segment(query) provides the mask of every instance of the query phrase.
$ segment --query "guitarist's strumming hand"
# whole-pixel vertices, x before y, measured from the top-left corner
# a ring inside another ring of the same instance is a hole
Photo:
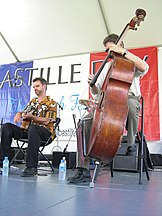
[[[15,114],[17,115],[14,116],[14,123],[16,123],[20,122],[22,115],[22,114],[23,113],[19,112]]]
[[[32,120],[33,122],[45,125],[49,124],[50,122],[54,123],[55,121],[55,119],[51,118],[47,118],[43,117],[35,116],[30,113],[23,113],[22,115],[23,119],[28,120]]]
[[[30,113],[22,113],[22,117],[23,119],[32,120],[34,116]]]

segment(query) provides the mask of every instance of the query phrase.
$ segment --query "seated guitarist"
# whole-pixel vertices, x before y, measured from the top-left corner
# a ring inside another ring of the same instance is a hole
[[[23,111],[16,114],[14,118],[14,123],[19,123],[22,117],[22,123],[21,127],[11,123],[5,123],[2,128],[1,136],[0,153],[0,165],[2,168],[2,163],[5,156],[8,156],[10,161],[11,161],[10,149],[12,141],[12,138],[17,139],[24,138],[28,138],[28,145],[26,161],[26,168],[21,174],[22,177],[29,177],[37,174],[38,152],[40,145],[42,140],[47,141],[52,134],[51,142],[55,137],[53,124],[56,118],[57,110],[57,103],[52,99],[48,96],[46,96],[47,84],[46,80],[40,77],[33,80],[33,86],[35,93],[37,97],[31,100]]]

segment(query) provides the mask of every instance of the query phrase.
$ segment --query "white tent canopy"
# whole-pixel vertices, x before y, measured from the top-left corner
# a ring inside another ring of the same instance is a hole
[[[137,31],[129,31],[125,38],[125,46],[128,48],[155,46],[162,47],[162,30],[161,25],[162,15],[161,11],[162,7],[162,0],[139,0],[133,1],[127,0],[123,1],[119,0],[114,1],[108,0],[13,0],[0,0],[1,11],[0,16],[0,51],[0,64],[6,64],[18,61],[24,61],[47,58],[84,53],[96,52],[103,51],[103,46],[102,42],[105,36],[111,33],[115,33],[120,34],[126,25],[135,15],[136,9],[141,8],[145,10],[147,14],[144,22],[142,22]]]

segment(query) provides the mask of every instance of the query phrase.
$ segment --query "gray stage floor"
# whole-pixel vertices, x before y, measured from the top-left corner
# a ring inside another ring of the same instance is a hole
[[[139,185],[139,173],[114,171],[114,177],[112,178],[108,167],[101,170],[94,188],[90,188],[89,185],[75,185],[59,182],[57,172],[53,174],[49,174],[45,176],[40,175],[29,178],[23,178],[18,175],[10,174],[8,178],[5,178],[0,175],[0,216],[30,216],[34,215],[39,216],[96,216],[100,215],[105,216],[162,216],[162,169],[155,168],[154,171],[149,171],[150,181],[147,180],[145,171],[143,174],[143,184]],[[73,173],[72,169],[67,171],[67,177]],[[39,171],[40,174],[44,173],[43,171]]]

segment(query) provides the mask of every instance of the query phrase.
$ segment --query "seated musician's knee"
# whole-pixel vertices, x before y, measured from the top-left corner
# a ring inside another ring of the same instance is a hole
[[[9,129],[11,125],[11,123],[7,123],[3,124],[3,129]]]
[[[34,134],[35,135],[38,131],[38,125],[32,124],[28,127],[28,134]]]

